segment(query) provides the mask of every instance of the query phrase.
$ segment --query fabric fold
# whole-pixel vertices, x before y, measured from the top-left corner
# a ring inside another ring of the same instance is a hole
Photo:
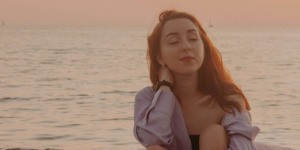
[[[255,147],[253,142],[257,134],[258,134],[260,130],[257,126],[252,126],[250,112],[249,114],[248,110],[244,109],[240,112],[236,109],[234,109],[234,113],[227,113],[224,117],[221,124],[224,127],[228,134],[229,140],[229,146],[228,150],[241,150],[239,149],[248,150],[255,150]]]
[[[149,90],[154,90],[148,88],[139,92],[136,97],[135,104],[135,114],[139,114],[134,117],[135,121],[135,130],[134,134],[136,138],[140,143],[146,147],[150,145],[157,144],[167,146],[172,143],[173,137],[171,126],[171,120],[174,112],[175,106],[175,99],[173,93],[170,91],[165,91],[159,90],[156,92],[152,91],[154,95],[150,96],[145,95],[144,92],[149,93],[148,89]]]

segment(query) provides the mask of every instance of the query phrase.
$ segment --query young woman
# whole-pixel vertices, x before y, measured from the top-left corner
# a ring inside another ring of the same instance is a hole
[[[243,92],[234,82],[224,67],[220,53],[210,40],[202,27],[195,17],[187,13],[170,10],[162,12],[159,17],[159,22],[155,27],[152,33],[148,38],[148,57],[150,68],[150,78],[152,83],[152,87],[147,87],[143,89],[136,95],[134,112],[134,135],[139,142],[149,150],[163,150],[167,149],[172,150],[223,150],[227,149],[238,150],[254,150],[260,147],[271,148],[265,145],[257,144],[253,142],[260,129],[251,125],[250,106]]]

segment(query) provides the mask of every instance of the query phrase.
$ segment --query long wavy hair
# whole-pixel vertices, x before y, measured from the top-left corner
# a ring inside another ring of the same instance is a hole
[[[160,45],[160,40],[162,33],[162,29],[166,22],[172,19],[180,18],[184,18],[188,19],[194,23],[199,30],[199,34],[203,42],[204,46],[205,54],[204,58],[203,63],[199,70],[199,79],[198,77],[199,85],[199,90],[205,94],[212,95],[224,111],[228,112],[232,112],[234,107],[241,111],[241,107],[238,102],[234,100],[229,98],[228,96],[233,95],[239,95],[244,101],[246,105],[246,109],[251,110],[247,99],[240,88],[235,84],[228,71],[224,67],[221,55],[219,51],[213,44],[207,35],[207,34],[197,19],[193,16],[185,12],[181,12],[173,10],[168,10],[162,12],[159,16],[159,21],[154,28],[152,32],[148,37],[148,45],[147,56],[148,62],[150,69],[150,79],[154,88],[159,79],[158,73],[160,68],[161,67],[156,58],[160,53],[161,50]]]

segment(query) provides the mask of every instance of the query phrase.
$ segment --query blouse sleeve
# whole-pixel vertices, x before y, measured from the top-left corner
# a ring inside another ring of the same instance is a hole
[[[258,127],[252,126],[250,113],[245,109],[240,112],[238,110],[234,109],[235,114],[228,113],[225,115],[221,124],[224,127],[228,134],[229,140],[229,146],[228,150],[255,150],[254,142],[253,142],[256,136],[260,130]]]
[[[165,91],[159,90],[155,93],[151,87],[147,87],[139,92],[138,93],[135,98],[134,111],[134,135],[137,140],[145,147],[152,145],[170,145],[173,139],[171,127],[171,119],[174,112],[175,106],[175,99],[173,93],[170,91]]]

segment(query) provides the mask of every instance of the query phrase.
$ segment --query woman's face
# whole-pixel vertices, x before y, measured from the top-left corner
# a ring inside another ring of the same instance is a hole
[[[162,35],[160,41],[161,45],[160,46],[161,50],[160,55],[157,59],[161,65],[166,64],[169,68],[174,74],[184,74],[197,73],[201,66],[203,62],[204,58],[204,46],[199,34],[199,30],[192,21],[185,18],[176,18],[178,19],[173,19],[166,22],[164,26],[162,31]]]

